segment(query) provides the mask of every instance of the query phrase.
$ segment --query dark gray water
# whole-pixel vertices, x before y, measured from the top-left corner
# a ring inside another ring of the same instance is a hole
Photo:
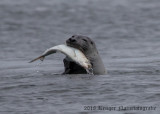
[[[0,84],[0,114],[83,114],[159,114],[160,104],[160,0],[1,0],[0,3]],[[80,75],[60,75],[63,71],[63,61],[64,55],[60,54],[50,55],[41,65],[37,65],[41,62],[30,64],[27,62],[38,56],[46,49],[53,46],[64,43],[66,39],[74,34],[81,34],[91,37],[96,43],[108,73],[107,75],[98,76]],[[151,106],[156,107],[156,110],[144,111],[133,110],[121,111],[116,110],[112,111],[104,110],[98,110],[98,106],[110,107],[113,106],[117,108],[120,106]],[[96,110],[85,110],[86,106],[96,106]]]

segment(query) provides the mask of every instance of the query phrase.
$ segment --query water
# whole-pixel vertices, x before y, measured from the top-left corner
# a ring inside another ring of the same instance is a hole
[[[44,0],[0,0],[0,64],[0,114],[77,114],[105,114],[159,114],[160,96],[160,46],[160,0],[154,0],[104,0]],[[61,75],[64,69],[62,60],[65,56],[61,54],[57,54],[47,57],[43,63],[37,66],[39,62],[35,63],[28,63],[29,61],[43,53],[47,48],[64,43],[66,39],[74,34],[82,34],[90,37],[95,41],[100,54],[107,70],[108,74],[99,76],[81,75]],[[125,111],[87,110],[88,106],[99,106],[110,107],[112,106],[117,108],[120,106],[155,106],[157,110],[145,111],[131,110]]]

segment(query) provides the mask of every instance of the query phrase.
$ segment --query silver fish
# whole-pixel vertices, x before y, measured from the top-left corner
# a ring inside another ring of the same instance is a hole
[[[35,61],[40,59],[42,61],[44,60],[45,56],[47,56],[51,54],[53,54],[57,52],[60,52],[64,54],[74,61],[75,62],[81,66],[85,69],[86,69],[86,71],[90,74],[92,74],[93,73],[92,68],[92,66],[90,62],[83,53],[79,50],[75,48],[67,46],[68,45],[61,44],[63,45],[58,45],[50,48],[45,51],[42,55],[30,61],[29,63],[31,63]]]

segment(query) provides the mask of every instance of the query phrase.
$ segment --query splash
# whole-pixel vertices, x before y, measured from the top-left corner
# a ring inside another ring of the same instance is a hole
[[[40,66],[43,62],[42,59],[36,66],[36,67]],[[38,73],[41,71],[37,70],[35,71]]]
[[[93,70],[93,68],[89,68],[85,70],[87,71],[87,73],[91,75],[94,75]]]
[[[42,60],[35,66],[39,66],[44,62]]]

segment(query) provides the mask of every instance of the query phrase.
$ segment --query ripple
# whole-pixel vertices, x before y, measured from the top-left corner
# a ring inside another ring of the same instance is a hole
[[[159,65],[160,57],[160,41],[159,36],[160,25],[159,17],[160,10],[159,6],[160,2],[148,0],[144,1],[135,0],[135,1],[124,0],[120,1],[96,0],[77,0],[77,2],[70,0],[70,2],[63,0],[38,0],[40,1],[26,0],[0,0],[0,14],[1,22],[0,33],[1,37],[0,60],[0,112],[8,113],[45,114],[43,113],[52,114],[74,114],[78,113],[95,114],[100,113],[125,114],[144,113],[139,111],[135,112],[130,111],[125,112],[84,111],[84,106],[105,105],[103,106],[132,105],[154,105],[159,106],[159,96],[160,91],[159,87],[160,75]],[[105,75],[96,76],[84,75],[61,75],[64,69],[63,60],[64,56],[60,55],[54,55],[46,58],[46,60],[40,65],[36,66],[36,64],[28,64],[28,61],[40,54],[49,47],[62,43],[73,34],[80,34],[89,36],[95,41],[100,54],[108,73]],[[143,112],[146,114],[152,113],[159,114],[158,110],[151,112]]]

